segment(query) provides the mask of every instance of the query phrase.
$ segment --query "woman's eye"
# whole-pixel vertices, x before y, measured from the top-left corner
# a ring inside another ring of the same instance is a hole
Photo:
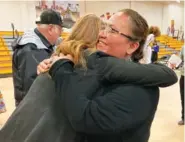
[[[106,27],[105,26],[101,26],[101,30],[105,30]]]
[[[111,33],[116,33],[118,32],[113,29],[111,29]]]

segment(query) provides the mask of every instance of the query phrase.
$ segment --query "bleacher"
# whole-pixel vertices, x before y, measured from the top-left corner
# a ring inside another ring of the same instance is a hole
[[[15,36],[13,32],[9,31],[0,31],[0,76],[4,75],[8,75],[10,74],[11,76],[12,72],[12,56],[13,50],[12,52],[11,44],[14,39],[14,35]],[[23,33],[24,32],[19,32],[19,35],[22,35]]]
[[[11,32],[1,31],[0,34],[0,76],[3,75],[12,74],[12,54],[13,52],[11,47],[11,43],[14,39],[13,37],[13,33]],[[184,42],[178,40],[168,36],[164,35],[161,36],[156,38],[156,39],[160,46],[160,49],[158,54],[158,58],[161,58],[162,56],[169,55],[176,53],[178,53],[181,49],[182,45],[183,47]],[[63,32],[61,36],[64,40],[68,35],[68,34],[69,33]],[[24,32],[19,32],[19,35],[22,35],[23,33]]]
[[[14,40],[13,33],[9,31],[0,31],[0,78],[1,76],[3,77],[9,75],[13,74],[12,73],[12,54],[13,52],[11,46],[12,41]],[[62,38],[65,39],[68,35],[68,33],[63,32],[62,34]],[[17,33],[20,35],[21,35],[24,33],[22,32]]]
[[[157,42],[159,43],[160,49],[158,54],[158,58],[161,58],[162,56],[174,54],[179,53],[184,43],[184,42],[173,38],[165,35],[161,35],[161,36],[156,38]]]
[[[12,72],[12,62],[11,64],[12,60],[12,56],[11,51],[8,47],[6,42],[5,42],[4,38],[0,37],[0,74],[11,74]]]

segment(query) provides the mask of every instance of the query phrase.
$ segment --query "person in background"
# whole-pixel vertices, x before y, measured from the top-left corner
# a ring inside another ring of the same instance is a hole
[[[157,41],[154,41],[152,48],[152,60],[151,58],[152,62],[152,63],[156,62],[158,58],[159,46],[157,43]]]
[[[152,34],[153,34],[154,38],[153,44],[152,47],[152,54],[151,61],[152,63],[157,61],[158,58],[159,46],[157,43],[158,42],[154,39],[157,37],[161,35],[161,32],[159,28],[155,26],[151,26],[149,29],[149,35]]]
[[[144,45],[143,54],[143,59],[140,60],[141,64],[142,63],[148,64],[151,63],[152,51],[151,44],[153,44],[154,40],[155,39],[154,34],[149,34],[147,37],[146,41]]]
[[[6,112],[5,102],[4,101],[3,96],[0,90],[0,114]]]
[[[180,56],[182,60],[182,62],[178,67],[177,65],[173,63],[173,64],[168,62],[168,67],[174,70],[177,69],[181,68],[180,69],[180,72],[181,74],[179,82],[180,93],[181,103],[181,119],[178,123],[178,125],[184,125],[184,45],[183,45],[180,52]]]
[[[62,31],[62,26],[63,22],[59,13],[53,10],[49,9],[42,12],[39,18],[36,22],[37,26],[34,30],[30,30],[26,32],[25,32],[23,36],[16,40],[12,47],[14,52],[12,61],[13,77],[14,93],[16,106],[18,106],[28,91],[33,82],[37,76],[36,68],[39,63],[40,62],[45,59],[50,57],[53,52],[53,49],[57,40],[61,35]]]
[[[182,60],[181,75],[179,83],[180,90],[181,104],[182,109],[181,112],[181,119],[178,123],[178,125],[184,125],[184,44],[180,52],[180,56]]]

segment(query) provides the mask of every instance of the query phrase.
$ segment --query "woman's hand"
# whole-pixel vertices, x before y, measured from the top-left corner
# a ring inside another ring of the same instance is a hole
[[[51,67],[54,63],[60,59],[67,59],[73,61],[73,57],[69,54],[65,55],[61,53],[59,55],[55,55],[48,59],[46,59],[39,63],[39,65],[37,67],[37,72],[38,76],[39,74],[47,72]]]
[[[46,59],[39,63],[39,65],[37,67],[37,73],[39,76],[39,74],[47,72],[50,68],[51,66],[52,61],[50,57],[49,59]]]

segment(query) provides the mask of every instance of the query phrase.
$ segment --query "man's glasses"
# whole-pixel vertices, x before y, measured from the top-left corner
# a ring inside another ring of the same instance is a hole
[[[132,41],[136,41],[139,39],[136,39],[128,35],[124,34],[117,30],[111,27],[111,25],[106,24],[102,26],[102,30],[103,30],[108,33],[118,34],[122,36],[127,38]]]

